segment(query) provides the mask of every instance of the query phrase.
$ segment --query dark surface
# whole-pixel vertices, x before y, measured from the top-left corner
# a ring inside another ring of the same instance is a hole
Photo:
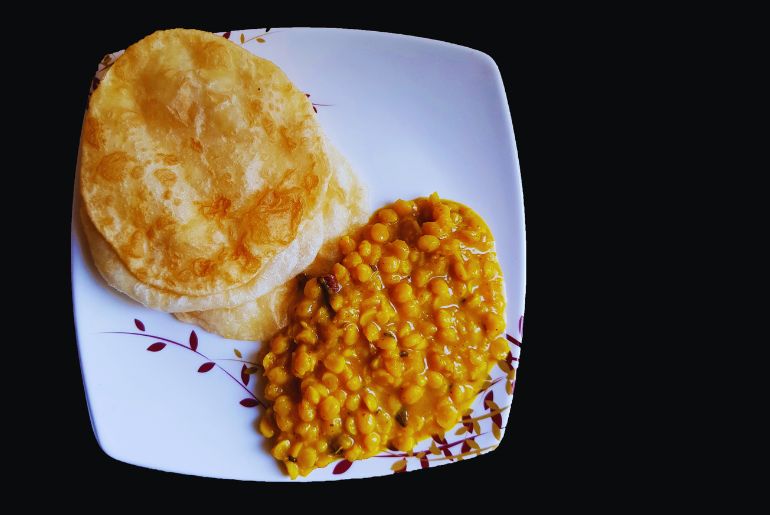
[[[48,101],[58,107],[58,116],[49,121],[60,184],[54,199],[57,216],[55,245],[62,258],[56,271],[61,322],[56,344],[56,402],[46,408],[45,419],[55,421],[56,438],[45,438],[41,445],[59,483],[101,492],[116,501],[133,499],[135,494],[173,498],[240,499],[242,509],[260,511],[260,495],[292,496],[309,492],[348,496],[363,490],[379,490],[378,497],[394,494],[426,506],[449,496],[472,498],[477,509],[505,509],[515,506],[518,498],[539,502],[544,508],[552,503],[596,497],[598,489],[624,487],[637,459],[638,440],[625,437],[632,423],[619,415],[624,399],[613,371],[624,365],[618,349],[631,343],[621,337],[623,307],[606,305],[622,286],[597,287],[597,275],[618,273],[617,257],[628,249],[595,250],[620,229],[618,221],[608,214],[623,200],[614,196],[588,199],[582,193],[605,187],[612,177],[596,171],[617,149],[608,137],[590,135],[596,125],[612,124],[615,114],[600,113],[598,106],[613,96],[612,90],[628,78],[621,66],[630,55],[618,38],[629,29],[622,20],[610,30],[602,24],[586,26],[576,22],[576,12],[551,12],[524,16],[462,18],[453,22],[415,21],[405,14],[391,19],[322,16],[323,6],[293,17],[262,17],[255,3],[244,14],[227,19],[203,12],[197,19],[164,18],[68,25],[57,43],[67,50],[49,64],[59,70],[57,87],[49,89]],[[105,53],[126,47],[155,29],[179,26],[213,31],[270,26],[340,26],[409,34],[448,41],[485,51],[497,62],[504,80],[514,126],[523,178],[528,247],[526,318],[520,373],[506,435],[499,449],[487,456],[432,470],[370,480],[310,485],[268,485],[198,478],[153,471],[117,462],[101,452],[92,433],[80,375],[69,296],[69,239],[71,188],[86,94],[95,66]]]

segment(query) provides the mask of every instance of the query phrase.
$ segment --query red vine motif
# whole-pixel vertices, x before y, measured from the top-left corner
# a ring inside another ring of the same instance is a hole
[[[510,334],[506,334],[506,339],[510,342],[519,347],[521,346],[521,342],[515,338],[511,335]]]
[[[499,428],[500,429],[502,429],[502,416],[500,413],[496,413],[492,418],[493,424]]]
[[[494,401],[494,393],[493,391],[489,391],[487,395],[485,396],[484,401],[484,405],[485,409],[490,410],[490,402]]]
[[[189,341],[189,346],[173,340],[158,336],[145,333],[145,325],[140,319],[134,319],[134,324],[141,332],[115,331],[107,332],[104,334],[119,334],[137,336],[160,340],[153,343],[145,349],[150,352],[160,352],[170,344],[187,350],[196,354],[205,360],[199,367],[197,371],[200,373],[206,373],[216,368],[220,370],[245,390],[249,397],[241,400],[239,405],[249,408],[260,406],[267,407],[265,403],[256,397],[256,395],[247,388],[250,374],[255,373],[258,364],[241,359],[212,359],[207,356],[198,350],[199,342],[197,334],[194,330],[190,332]],[[219,361],[238,361],[243,363],[240,381],[216,362]],[[240,356],[240,350],[235,354]],[[252,365],[248,368],[246,365]]]
[[[315,113],[318,113],[317,107],[319,106],[324,107],[330,107],[334,105],[330,104],[327,104],[315,103],[311,101],[311,104]],[[306,97],[309,99],[311,95],[307,93],[305,93]]]
[[[455,456],[451,453],[450,449],[459,445],[467,444],[468,441],[473,440],[488,433],[484,432],[461,439],[451,443],[448,443],[444,437],[432,436],[435,443],[441,442],[441,444],[434,447],[433,445],[428,449],[423,451],[398,453],[398,452],[389,451],[379,455],[373,456],[376,458],[391,458],[400,457],[404,458],[413,457],[417,454],[428,453],[435,454],[436,450],[444,453],[446,457],[451,457]]]
[[[206,362],[199,367],[198,372],[200,373],[204,373],[208,372],[215,366],[215,362]]]
[[[513,366],[514,361],[518,362],[519,358],[514,356],[510,350],[509,351],[505,359],[498,362],[500,369],[507,374],[506,389],[507,393],[512,396],[514,392],[515,386],[516,370]],[[521,348],[521,341],[517,339],[510,334],[505,334],[506,338],[509,342],[518,347]],[[499,434],[500,429],[500,424],[497,424],[497,420],[493,420],[494,424],[493,429],[495,429],[495,437]],[[524,316],[522,315],[519,319],[519,333],[522,334],[523,328],[523,320]]]
[[[259,43],[265,43],[266,41],[264,38],[269,35],[271,28],[266,28],[264,33],[256,35],[247,39],[243,33],[240,34],[240,40],[241,46],[250,41],[255,40]],[[280,33],[281,31],[271,33],[273,34]],[[227,34],[229,35],[229,31]]]
[[[438,448],[447,458],[451,458],[453,455],[446,440],[445,436],[432,435],[432,437],[435,443],[439,444]],[[444,447],[439,447],[442,445]]]
[[[106,54],[100,62],[98,66],[94,76],[91,82],[89,92],[89,97],[99,86],[102,80],[96,75],[106,73],[106,70],[111,67],[115,63],[115,59],[112,54]],[[144,330],[142,327],[140,330]]]
[[[397,452],[389,451],[372,457],[374,458],[403,458],[398,462],[396,462],[392,468],[396,474],[406,471],[407,458],[412,457],[418,457],[422,469],[429,468],[430,459],[426,455],[441,452],[450,459],[454,456],[450,449],[459,445],[463,445],[462,449],[468,446],[468,450],[462,450],[463,454],[471,448],[467,442],[488,433],[482,433],[461,439],[449,444],[444,437],[437,435],[432,436],[434,442],[429,449],[415,452]],[[345,473],[354,463],[344,458],[337,463],[333,469],[332,473],[336,475]],[[440,444],[437,447],[436,443]]]
[[[499,377],[492,380],[488,379],[482,386],[482,389],[477,392],[477,396],[489,390],[495,385],[497,384],[504,379],[503,377]]]
[[[333,469],[333,474],[337,475],[345,472],[351,467],[352,463],[352,462],[346,459],[344,459],[337,463]]]

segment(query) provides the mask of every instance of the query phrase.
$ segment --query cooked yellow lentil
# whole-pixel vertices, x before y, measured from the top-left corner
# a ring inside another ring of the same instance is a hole
[[[462,412],[468,408],[492,366],[508,353],[508,345],[502,334],[505,325],[503,283],[491,233],[481,218],[466,206],[433,196],[398,202],[379,210],[365,227],[338,242],[343,257],[329,275],[307,279],[288,326],[272,339],[262,358],[266,379],[265,396],[270,404],[258,426],[264,437],[273,439],[272,452],[293,479],[340,459],[365,459],[389,448],[410,452],[417,442],[434,434],[442,434],[459,422]]]

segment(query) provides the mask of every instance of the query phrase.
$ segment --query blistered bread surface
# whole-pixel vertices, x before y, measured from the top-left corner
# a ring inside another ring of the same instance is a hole
[[[278,67],[220,36],[198,31],[179,29],[157,32],[128,48],[110,69],[91,97],[84,125],[81,149],[81,191],[88,217],[114,256],[143,287],[173,298],[204,299],[209,295],[220,296],[220,301],[182,302],[181,310],[231,306],[254,298],[287,281],[295,266],[275,267],[275,263],[297,264],[298,237],[303,231],[318,230],[312,219],[318,217],[329,178],[329,162],[311,104]],[[315,255],[321,238],[301,247]],[[242,292],[229,299],[225,292],[241,287]],[[145,304],[164,309],[161,305],[141,299]]]
[[[350,232],[355,228],[365,223],[368,217],[368,196],[364,186],[353,171],[349,163],[339,151],[327,142],[326,149],[332,164],[332,175],[324,202],[323,215],[323,232],[325,240],[313,263],[303,270],[308,274],[316,275],[327,273],[340,257],[338,242],[339,237]],[[288,310],[295,300],[297,292],[297,280],[293,279],[287,283],[276,288],[265,295],[235,307],[176,313],[176,317],[185,322],[198,324],[206,330],[227,338],[264,341],[288,323]]]

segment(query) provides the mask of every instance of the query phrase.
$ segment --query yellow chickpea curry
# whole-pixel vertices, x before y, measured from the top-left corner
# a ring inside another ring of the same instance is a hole
[[[505,302],[502,273],[495,254],[493,236],[482,219],[466,206],[436,196],[408,201],[400,200],[378,211],[356,234],[339,239],[342,260],[334,265],[330,274],[305,280],[302,298],[294,306],[289,326],[273,338],[262,360],[266,377],[265,397],[271,405],[259,423],[262,435],[273,439],[272,452],[293,479],[338,459],[359,460],[378,454],[387,448],[410,452],[418,441],[435,434],[443,434],[457,423],[474,398],[494,363],[506,356],[509,347],[503,335]]]

